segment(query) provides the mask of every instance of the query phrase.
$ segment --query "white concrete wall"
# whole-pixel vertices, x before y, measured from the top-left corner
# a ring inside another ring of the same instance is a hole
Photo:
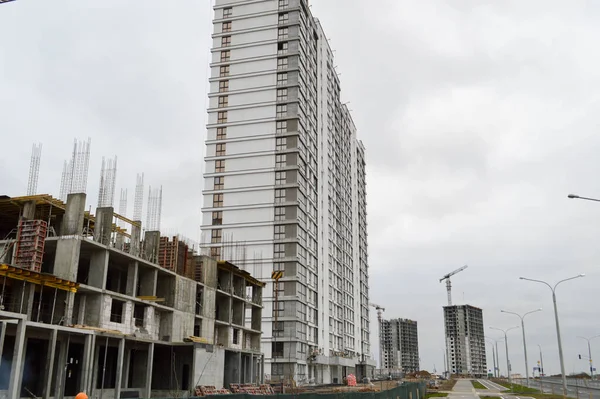
[[[225,350],[215,346],[213,352],[207,352],[206,349],[197,346],[194,350],[194,386],[203,385],[213,385],[218,389],[223,387],[224,377],[225,355]]]

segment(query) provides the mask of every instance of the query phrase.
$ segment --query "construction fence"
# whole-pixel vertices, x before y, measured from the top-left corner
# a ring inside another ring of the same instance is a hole
[[[326,393],[291,393],[267,395],[240,393],[226,394],[219,394],[203,396],[205,398],[217,399],[219,397],[225,396],[229,399],[322,399],[423,399],[427,391],[426,383],[422,382],[412,382],[410,383],[403,383],[396,387],[382,391],[370,391],[366,392],[354,391],[350,391]],[[161,398],[164,399],[177,399],[175,398]],[[199,396],[194,397],[199,399]]]

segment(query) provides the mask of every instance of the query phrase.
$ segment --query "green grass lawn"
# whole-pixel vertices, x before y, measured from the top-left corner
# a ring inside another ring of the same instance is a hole
[[[479,389],[486,389],[488,388],[479,382],[480,381],[475,380],[471,380],[471,382],[474,388]]]
[[[525,393],[530,394],[541,394],[541,392],[537,389],[532,388],[517,384],[509,384],[508,381],[504,380],[493,379],[493,382],[505,387],[509,389],[509,391],[505,391],[502,393],[517,393],[521,394]]]
[[[429,392],[425,395],[424,399],[440,397],[447,397],[448,393],[438,392]]]

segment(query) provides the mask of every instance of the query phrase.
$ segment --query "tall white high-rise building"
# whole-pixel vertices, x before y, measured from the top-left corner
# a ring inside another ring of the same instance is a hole
[[[356,130],[348,109],[340,100],[340,85],[330,47],[320,24],[311,14],[307,0],[216,0],[211,68],[203,199],[203,246],[215,257],[231,260],[268,283],[264,291],[263,336],[262,348],[265,356],[265,373],[272,378],[291,378],[327,383],[341,380],[370,358],[365,164],[364,147],[356,137]],[[276,285],[271,279],[272,271],[283,271],[283,276]]]

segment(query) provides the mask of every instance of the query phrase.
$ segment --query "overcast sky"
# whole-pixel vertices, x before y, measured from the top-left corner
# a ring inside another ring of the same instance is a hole
[[[311,0],[313,13],[320,19],[335,51],[345,101],[349,101],[359,133],[367,149],[369,246],[372,301],[386,307],[385,317],[404,317],[418,320],[422,368],[443,371],[443,308],[447,294],[439,277],[467,263],[470,267],[453,279],[455,302],[483,307],[486,326],[506,328],[520,324],[518,317],[501,314],[500,309],[523,312],[542,307],[545,311],[528,316],[526,325],[531,368],[538,359],[537,343],[543,347],[546,372],[559,373],[558,357],[550,291],[546,286],[517,280],[520,275],[554,281],[584,272],[588,277],[563,284],[557,291],[567,372],[584,370],[588,365],[576,355],[587,351],[586,342],[575,337],[600,334],[600,320],[596,290],[600,282],[600,204],[566,199],[569,192],[600,197],[600,111],[600,52],[600,2],[564,1]],[[0,193],[15,196],[26,193],[31,144],[43,142],[39,192],[58,196],[62,162],[69,157],[74,137],[93,139],[87,202],[95,207],[102,156],[118,156],[117,190],[128,187],[131,217],[136,172],[144,172],[147,184],[164,186],[162,230],[199,240],[202,162],[212,10],[208,0],[140,1],[104,0],[21,0],[0,6],[0,169]],[[509,353],[514,371],[524,372],[521,331],[509,332]],[[489,337],[500,338],[499,332],[485,329]],[[501,370],[507,362],[501,345]],[[372,337],[377,338],[377,324],[372,323]],[[600,356],[600,338],[594,352]]]

